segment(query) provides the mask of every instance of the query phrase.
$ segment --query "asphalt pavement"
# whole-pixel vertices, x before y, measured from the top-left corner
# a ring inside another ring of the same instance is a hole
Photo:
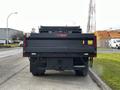
[[[0,46],[0,52],[3,51],[14,50],[12,49],[22,48],[20,47],[9,48],[1,48]]]
[[[0,49],[0,58],[8,57],[9,56],[22,54],[22,48],[12,48],[10,49],[9,47],[7,51],[7,48],[3,48],[5,49]]]
[[[29,62],[28,58],[23,58],[22,55],[22,48],[16,48],[16,49],[5,51],[0,51],[0,90],[100,90],[100,89],[96,84],[90,77],[89,75],[86,77],[81,77],[75,76],[73,71],[57,72],[59,71],[49,70],[47,71],[45,76],[41,76],[37,77],[33,76],[32,75],[29,71]],[[7,53],[7,57],[6,55]]]

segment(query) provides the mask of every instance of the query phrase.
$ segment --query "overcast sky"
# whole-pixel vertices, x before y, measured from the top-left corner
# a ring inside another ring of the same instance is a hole
[[[12,28],[20,30],[27,32],[30,32],[33,27],[37,29],[40,25],[80,25],[83,29],[84,33],[86,30],[88,15],[88,10],[89,0],[0,0],[0,28],[5,28],[6,26],[6,20],[8,15],[12,12],[18,12],[18,14],[13,14],[9,19],[9,28]],[[97,25],[97,29],[101,29],[114,28],[120,28],[120,11],[119,13],[120,5],[120,0],[96,0],[96,15]]]

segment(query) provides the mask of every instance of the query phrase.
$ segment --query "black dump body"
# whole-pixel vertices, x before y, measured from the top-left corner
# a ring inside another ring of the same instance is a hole
[[[31,53],[40,53],[40,56],[38,57],[53,57],[51,56],[56,57],[74,57],[74,55],[78,57],[79,57],[85,53],[89,53],[89,56],[92,56],[96,54],[96,46],[94,46],[96,42],[94,42],[92,43],[94,44],[90,45],[87,44],[88,40],[92,40],[94,41],[95,38],[94,34],[81,34],[81,30],[80,27],[47,27],[49,26],[44,27],[42,26],[39,31],[41,32],[39,33],[31,33],[31,36],[27,38],[26,43],[27,45],[24,49],[25,53],[27,53],[29,58]],[[84,45],[83,43],[84,41]],[[54,53],[56,54],[53,54]],[[61,56],[62,55],[64,56]]]
[[[73,27],[63,26],[56,27],[58,26],[41,26],[40,30],[39,28],[39,33],[31,33],[31,35],[29,37],[25,38],[24,42],[23,55],[29,57],[30,57],[31,67],[31,71],[34,75],[36,74],[35,72],[40,70],[35,70],[36,66],[40,68],[40,63],[39,65],[37,64],[41,62],[44,63],[43,67],[40,69],[48,69],[65,70],[69,70],[74,69],[76,70],[75,67],[77,66],[82,67],[80,66],[84,65],[88,63],[89,58],[92,57],[96,56],[96,36],[95,38],[94,34],[82,34],[81,31],[82,31],[80,27],[79,26]],[[37,61],[35,62],[38,63],[33,65],[32,61]],[[79,73],[79,70],[76,71]],[[87,62],[87,63],[83,63],[86,62]]]
[[[81,33],[82,32],[82,28],[81,30],[80,26],[73,26],[75,27],[69,26],[41,26],[41,28],[39,30],[40,34],[42,32],[50,32],[48,31],[57,32],[66,32],[67,33],[71,31],[71,32],[76,33]]]

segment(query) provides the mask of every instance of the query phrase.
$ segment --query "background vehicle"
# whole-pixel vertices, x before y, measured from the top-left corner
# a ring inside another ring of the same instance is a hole
[[[41,26],[40,30],[39,28],[39,33],[30,33],[32,34],[28,37],[25,36],[24,40],[23,55],[25,57],[29,57],[30,63],[30,73],[31,71],[33,75],[43,75],[45,74],[45,70],[49,69],[60,70],[58,71],[65,70],[74,70],[76,75],[85,76],[88,74],[88,66],[89,68],[88,62],[93,60],[91,59],[96,56],[96,36],[93,34],[82,34],[81,31],[82,31],[80,27],[78,26],[71,27],[65,26],[66,27],[62,26]]]
[[[20,41],[19,44],[20,47],[23,47],[23,41]]]
[[[6,44],[6,40],[0,40],[0,44]]]
[[[109,45],[111,48],[115,48],[120,49],[120,39],[110,39],[109,41]]]

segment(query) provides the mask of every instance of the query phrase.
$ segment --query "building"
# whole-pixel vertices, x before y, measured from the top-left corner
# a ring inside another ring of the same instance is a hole
[[[9,28],[0,28],[0,40],[7,40],[7,35],[8,35],[8,40],[18,40],[22,38],[23,36],[23,32],[21,31]],[[7,33],[8,33],[8,34],[7,34]]]
[[[116,29],[118,30],[110,30],[100,31],[96,31],[95,34],[97,37],[97,46],[100,47],[109,47],[108,42],[110,39],[119,38],[120,38],[120,29]]]

